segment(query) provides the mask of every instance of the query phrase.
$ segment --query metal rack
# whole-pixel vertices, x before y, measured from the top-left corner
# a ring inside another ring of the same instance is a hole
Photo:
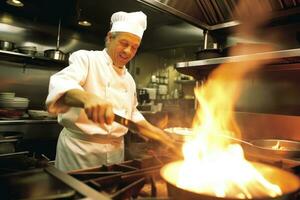
[[[69,64],[67,63],[69,62],[65,61],[56,60],[44,57],[34,56],[20,53],[11,51],[0,50],[0,59],[3,60],[11,62],[26,64],[30,64],[34,65],[51,67],[60,68],[66,67]]]
[[[253,60],[267,60],[268,65],[263,68],[263,70],[274,71],[283,70],[300,69],[299,62],[300,64],[300,48],[296,48],[298,49],[293,49],[276,51],[259,53],[226,57],[213,58],[209,59],[189,61],[185,62],[180,62],[175,65],[176,69],[181,73],[188,75],[196,76],[200,74],[207,74],[219,65],[225,63],[235,63],[248,61]],[[289,66],[283,66],[288,65]]]

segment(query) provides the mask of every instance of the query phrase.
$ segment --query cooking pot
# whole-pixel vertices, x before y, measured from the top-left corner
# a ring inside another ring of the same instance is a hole
[[[21,53],[33,56],[37,53],[37,49],[36,46],[21,46],[16,49]]]
[[[45,50],[44,52],[44,56],[52,59],[64,61],[67,60],[67,55],[63,52],[61,50],[55,49],[48,49],[50,50]]]
[[[0,132],[0,154],[14,153],[16,150],[17,144],[19,141],[23,136],[23,134],[19,132],[7,131],[3,132]]]
[[[3,50],[10,51],[14,49],[15,47],[15,43],[7,41],[4,41],[0,40],[0,49]]]
[[[221,51],[220,49],[216,49],[212,48],[213,49],[201,49],[196,52],[196,58],[199,59],[207,59],[221,57],[222,55]]]
[[[257,197],[252,199],[265,200],[283,200],[290,199],[295,193],[299,191],[300,185],[300,179],[295,175],[287,171],[268,165],[255,162],[252,162],[253,166],[261,173],[262,173],[265,178],[280,187],[282,191],[282,195],[274,198],[270,197]],[[167,183],[168,194],[172,199],[177,200],[187,199],[192,200],[237,200],[238,198],[229,197],[224,198],[218,197],[211,195],[206,194],[202,194],[190,191],[180,188],[176,186],[176,182],[179,172],[181,164],[182,166],[182,161],[178,161],[169,163],[163,167],[160,171],[161,176]],[[172,176],[168,175],[168,171],[170,173],[172,170]]]

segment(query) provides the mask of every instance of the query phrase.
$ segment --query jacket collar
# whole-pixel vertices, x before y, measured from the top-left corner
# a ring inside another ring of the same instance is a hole
[[[124,65],[121,69],[113,65],[113,62],[111,58],[107,52],[107,51],[106,47],[103,51],[103,54],[105,58],[105,63],[106,61],[107,65],[112,66],[115,71],[119,74],[121,75],[125,75],[127,71],[126,67]]]

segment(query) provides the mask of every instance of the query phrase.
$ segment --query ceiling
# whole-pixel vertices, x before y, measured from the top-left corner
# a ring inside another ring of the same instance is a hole
[[[101,0],[33,0],[24,0],[24,7],[20,8],[15,7],[5,4],[6,0],[2,0],[0,3],[1,10],[12,14],[19,17],[27,18],[36,22],[49,24],[53,25],[57,25],[60,17],[63,25],[61,26],[84,33],[96,35],[98,37],[104,38],[109,28],[110,16],[117,11],[142,11],[147,15],[148,23],[148,27],[144,34],[143,40],[141,48],[146,49],[160,49],[181,47],[190,46],[201,46],[202,42],[202,30],[172,15],[158,11],[135,0],[111,0],[107,1]],[[79,12],[81,17],[91,21],[92,25],[91,27],[83,27],[78,25],[77,21],[79,17]]]

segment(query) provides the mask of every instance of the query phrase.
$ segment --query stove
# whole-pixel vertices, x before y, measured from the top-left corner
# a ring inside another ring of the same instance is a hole
[[[129,160],[119,164],[71,171],[67,173],[61,171],[39,159],[34,160],[30,155],[25,155],[29,158],[31,165],[27,164],[28,169],[21,168],[7,169],[0,164],[0,193],[1,199],[86,199],[121,200],[125,199],[128,200],[132,199],[143,200],[168,200],[172,199],[168,194],[167,184],[160,177],[159,173],[162,166],[177,159],[171,156],[157,156],[153,154],[142,158]],[[288,161],[286,160],[273,162],[276,166],[290,170],[300,176],[300,161]],[[296,195],[287,200],[300,200],[300,194]],[[23,154],[23,161],[25,159]],[[16,165],[16,162],[12,164]]]
[[[130,160],[122,163],[109,166],[104,166],[97,168],[92,168],[84,170],[73,171],[68,173],[71,176],[79,180],[100,193],[108,195],[112,199],[157,199],[161,200],[165,199],[169,199],[165,182],[160,178],[159,172],[161,167],[165,164],[174,160],[169,157],[158,156],[151,156],[146,158]]]

